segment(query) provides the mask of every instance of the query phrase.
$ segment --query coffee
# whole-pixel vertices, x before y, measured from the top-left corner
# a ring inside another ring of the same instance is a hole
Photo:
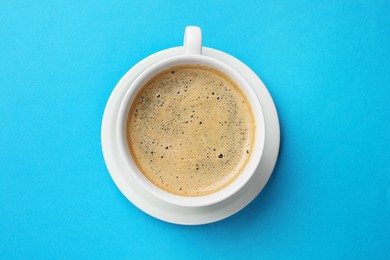
[[[201,196],[213,193],[222,189],[228,185],[238,177],[245,167],[250,158],[253,147],[255,126],[252,109],[245,95],[233,80],[217,70],[208,67],[196,65],[186,65],[173,67],[160,73],[147,82],[141,89],[133,102],[128,115],[126,130],[127,141],[129,150],[133,159],[144,176],[155,185],[164,190],[171,193],[184,196]]]

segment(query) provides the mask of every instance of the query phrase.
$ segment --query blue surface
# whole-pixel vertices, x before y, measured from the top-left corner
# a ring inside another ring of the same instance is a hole
[[[0,259],[79,259],[182,258],[297,259],[390,259],[390,1],[385,1],[282,1],[191,1],[0,1]],[[181,44],[185,25],[199,25],[203,28],[204,45],[230,53],[249,65],[263,80],[273,96],[280,116],[282,135],[281,151],[274,174],[264,190],[248,207],[226,220],[209,225],[190,227],[173,225],[156,220],[141,212],[123,197],[110,178],[102,156],[100,141],[101,120],[106,102],[116,83],[126,71],[143,58],[157,51]]]

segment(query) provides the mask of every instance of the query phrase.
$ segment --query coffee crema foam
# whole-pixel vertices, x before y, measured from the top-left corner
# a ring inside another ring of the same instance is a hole
[[[208,67],[196,65],[186,65],[173,67],[160,73],[147,82],[137,95],[129,111],[126,129],[127,140],[130,153],[141,172],[155,185],[164,190],[173,194],[185,196],[201,196],[211,194],[224,188],[237,178],[245,167],[250,157],[253,148],[255,127],[253,112],[247,99],[235,82],[219,71]]]

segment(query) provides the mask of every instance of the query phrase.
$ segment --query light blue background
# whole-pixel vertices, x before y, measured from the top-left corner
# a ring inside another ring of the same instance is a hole
[[[390,259],[390,5],[389,1],[195,1],[14,1],[0,2],[0,259],[78,259],[82,258],[97,259],[171,258],[286,259]],[[111,180],[103,159],[100,142],[101,120],[106,102],[115,85],[125,72],[140,60],[157,51],[182,44],[183,30],[186,25],[202,26],[205,46],[219,49],[237,57],[250,66],[262,79],[272,94],[279,112],[282,134],[280,155],[274,174],[264,190],[248,207],[226,220],[208,225],[193,227],[173,225],[159,221],[143,213],[126,200]]]

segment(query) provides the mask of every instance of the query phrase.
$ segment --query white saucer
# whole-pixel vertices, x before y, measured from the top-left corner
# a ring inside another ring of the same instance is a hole
[[[121,102],[128,88],[138,75],[152,64],[171,56],[178,55],[183,53],[183,47],[177,47],[175,48],[167,49],[154,54],[141,61],[128,71],[118,83],[111,95],[107,103],[103,117],[101,134],[103,154],[108,169],[112,178],[119,189],[126,197],[130,201],[141,210],[150,215],[161,220],[177,224],[194,225],[210,223],[229,217],[243,208],[253,200],[258,195],[265,185],[272,173],[278,156],[280,140],[280,132],[278,116],[274,103],[268,91],[262,82],[253,71],[237,59],[223,52],[214,49],[203,47],[202,54],[208,56],[218,59],[228,64],[235,69],[250,83],[259,99],[263,110],[266,128],[264,153],[258,168],[252,178],[241,190],[228,199],[213,205],[197,208],[191,208],[172,205],[161,200],[148,193],[132,179],[131,174],[127,173],[125,166],[120,159],[116,133],[117,116]]]

